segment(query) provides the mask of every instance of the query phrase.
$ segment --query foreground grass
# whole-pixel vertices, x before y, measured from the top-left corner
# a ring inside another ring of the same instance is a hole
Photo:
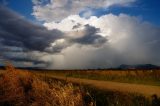
[[[95,102],[96,106],[151,106],[151,100],[142,95],[134,93],[133,94],[129,93],[124,93],[116,91],[106,90],[101,90],[94,88],[90,86],[86,86],[83,88],[87,91],[88,91],[89,94],[91,94],[91,96]]]
[[[94,101],[93,103],[97,106],[151,106],[151,101],[152,101],[150,97],[147,97],[143,95],[136,93],[131,93],[123,92],[112,90],[107,89],[103,90],[98,88],[96,88],[90,85],[86,85],[82,84],[84,85],[77,83],[73,83],[74,85],[79,86],[80,86],[81,90],[87,92],[88,96],[85,96],[85,101]],[[48,76],[46,76],[46,80],[50,82],[51,81],[55,80],[59,80],[64,83],[67,83],[66,80],[62,79],[60,79],[62,80],[58,79]]]
[[[20,71],[15,69],[11,66],[9,66],[8,68],[7,66],[7,70],[5,73],[4,72],[0,78],[0,106],[82,106],[86,103],[83,100],[83,94],[80,90],[79,88],[75,88],[72,84],[63,84],[58,82],[54,82],[50,83],[44,81],[43,78],[39,78],[39,77],[27,71]]]
[[[51,77],[48,75],[53,75],[50,73],[46,73],[48,74],[47,76],[45,72],[43,76],[42,77],[42,73],[36,72],[32,73],[24,70],[22,71],[13,68],[13,67],[9,66],[8,68],[7,66],[7,71],[3,73],[2,74],[0,78],[0,106],[151,106],[151,99],[139,94],[135,93],[128,93],[109,90],[102,90],[92,87],[88,85],[70,84],[64,80],[58,80]],[[62,74],[60,75],[66,75],[64,74],[60,73]]]

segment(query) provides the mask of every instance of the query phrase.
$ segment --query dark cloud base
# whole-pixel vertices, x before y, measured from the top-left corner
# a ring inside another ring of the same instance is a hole
[[[55,29],[55,30],[48,31],[45,27],[34,24],[23,17],[5,7],[1,5],[0,6],[0,42],[1,58],[3,58],[3,60],[7,60],[19,62],[23,61],[24,62],[31,62],[34,64],[44,63],[43,61],[39,60],[30,59],[20,56],[22,57],[17,56],[17,55],[13,57],[14,54],[24,52],[33,52],[31,51],[47,52],[46,49],[46,48],[50,46],[51,43],[60,38],[64,35],[63,34],[61,31]]]
[[[6,60],[8,60],[18,62],[32,62],[34,66],[34,64],[39,64],[43,63],[44,65],[46,62],[46,66],[50,63],[39,60],[39,57],[36,58],[36,54],[33,59],[31,59],[29,54],[27,54],[27,53],[37,51],[43,53],[48,53],[48,55],[56,53],[60,53],[63,49],[76,43],[84,45],[88,45],[99,46],[106,42],[107,40],[96,33],[100,30],[90,25],[85,25],[85,35],[81,38],[77,38],[75,39],[67,37],[67,39],[64,35],[64,33],[56,29],[50,30],[50,31],[45,28],[45,27],[37,25],[27,20],[23,17],[13,11],[8,9],[8,8],[1,5],[0,6],[0,45],[1,55],[1,59]],[[57,40],[63,38],[67,42],[65,45],[65,43],[52,47],[51,44],[52,43]],[[23,54],[20,56],[16,55],[16,54],[21,53]],[[52,48],[49,51],[48,48]],[[80,26],[79,24],[77,27]],[[27,55],[27,57],[26,58],[26,53]]]
[[[100,34],[101,32],[101,28],[98,28],[89,24],[82,25],[81,22],[73,26],[72,31],[68,34],[72,34],[75,36],[67,36],[68,33],[62,31],[57,29],[50,30],[46,29],[46,27],[35,24],[27,20],[22,16],[7,8],[1,5],[0,6],[0,61],[13,61],[16,65],[20,63],[25,63],[21,65],[28,63],[32,66],[38,66],[42,65],[46,68],[63,68],[68,69],[81,68],[105,68],[108,66],[116,66],[122,64],[153,64],[160,65],[160,56],[159,58],[160,50],[160,28],[151,24],[144,22],[139,21],[139,20],[129,16],[125,15],[116,16],[110,15],[102,17],[105,23],[107,18],[115,23],[107,23],[112,25],[107,26],[113,30],[112,34],[104,37]],[[79,38],[74,31],[79,28],[83,27],[84,29],[79,32],[81,34]],[[98,21],[102,18],[97,18]],[[116,42],[117,38],[119,41]]]

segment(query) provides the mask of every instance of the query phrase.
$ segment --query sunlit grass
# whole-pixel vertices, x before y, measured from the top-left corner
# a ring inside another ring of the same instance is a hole
[[[87,72],[83,71],[82,72],[78,71],[77,72],[71,71],[59,71],[61,72],[54,71],[50,72],[44,71],[40,72],[34,71],[29,72],[29,71],[15,69],[13,66],[9,65],[6,69],[6,71],[3,71],[0,75],[0,106],[95,106],[147,106],[151,106],[151,99],[144,96],[140,94],[134,93],[120,92],[112,90],[101,90],[97,88],[92,87],[92,86],[76,84],[72,84],[65,81],[55,79],[51,76],[55,75],[67,77],[84,77],[84,75],[97,75],[97,77],[92,79],[107,80],[114,80],[112,77],[115,77],[115,79],[120,80],[122,77],[122,81],[126,81],[127,75],[126,77],[127,74],[132,81],[134,77],[140,79],[144,78],[144,80],[151,80],[153,76],[156,76],[154,72],[147,74],[150,72],[137,72],[123,72],[110,72],[104,71],[106,72],[86,71]],[[148,75],[152,75],[149,78],[145,77],[141,77],[145,75],[142,74]],[[91,79],[91,76],[87,76],[86,78]],[[107,79],[102,77],[100,76],[107,76]],[[159,71],[156,75],[157,76],[159,76]],[[79,76],[74,76],[74,75],[78,75]],[[110,76],[111,78],[109,78],[109,74]],[[136,82],[137,84],[137,79]]]
[[[84,70],[78,71],[70,70],[72,71],[42,71],[38,73],[43,74],[45,74],[49,76],[56,75],[56,76],[73,77],[78,78],[91,79],[96,80],[113,81],[118,82],[131,83],[140,84],[153,85],[160,86],[160,70],[108,70],[102,71],[98,70],[94,71],[96,70],[91,71],[93,70],[88,71]]]
[[[81,91],[78,87],[76,88],[71,84],[63,84],[54,82],[50,83],[48,83],[42,80],[42,78],[40,78],[34,74],[30,72],[23,70],[23,71],[15,69],[15,68],[10,65],[10,66],[7,67],[6,72],[2,74],[0,82],[0,106],[83,106],[84,102],[83,101],[83,96]]]

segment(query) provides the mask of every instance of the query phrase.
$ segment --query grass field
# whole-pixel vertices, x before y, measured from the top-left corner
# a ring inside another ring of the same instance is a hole
[[[149,81],[144,84],[153,85],[158,85],[159,77],[159,70],[147,71],[142,70],[137,71],[131,70],[133,71],[111,71],[113,70],[105,71],[34,71],[18,70],[11,66],[9,66],[6,71],[1,71],[0,76],[0,106],[152,106],[151,103],[153,98],[145,96],[139,93],[134,92],[130,93],[128,92],[124,92],[108,89],[100,89],[92,86],[79,83],[68,83],[67,79],[65,80],[58,79],[51,77],[55,75],[58,76],[62,76],[63,78],[72,77],[76,77],[88,79],[94,79],[95,81],[102,80],[107,80],[119,82],[136,83],[144,83],[145,81]]]
[[[73,70],[68,70],[66,71],[41,71],[41,73],[51,75],[56,75],[68,77],[82,78],[87,79],[99,80],[110,81],[120,82],[129,83],[144,84],[149,85],[153,85],[160,86],[160,70],[102,70],[104,71],[100,70],[79,70],[81,71]]]
[[[38,76],[37,75],[25,70],[18,70],[16,69],[11,66],[8,66],[6,72],[2,73],[1,72],[0,83],[0,106],[82,106],[87,103],[83,100],[83,96],[84,98],[86,94],[81,91],[78,87],[74,87],[72,84],[65,84],[53,80],[52,83],[46,82],[48,81],[43,80],[43,78]],[[91,102],[86,105],[87,106],[91,103]]]

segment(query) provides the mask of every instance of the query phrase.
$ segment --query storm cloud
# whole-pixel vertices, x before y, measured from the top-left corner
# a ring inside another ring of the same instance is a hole
[[[0,61],[10,60],[17,66],[21,66],[42,67],[56,69],[75,69],[98,68],[105,68],[118,66],[122,64],[151,64],[160,65],[160,56],[159,58],[160,50],[160,27],[148,22],[143,20],[143,18],[136,17],[121,13],[122,14],[117,15],[111,14],[107,14],[99,17],[95,16],[90,16],[87,18],[82,17],[79,15],[71,15],[74,14],[78,14],[84,9],[88,6],[92,8],[108,8],[114,5],[127,6],[137,0],[100,0],[104,2],[99,2],[96,0],[89,0],[93,2],[93,4],[87,1],[81,0],[76,0],[71,2],[70,0],[49,0],[50,2],[45,3],[40,0],[33,0],[34,4],[33,9],[33,14],[37,20],[43,20],[42,24],[36,24],[6,7],[0,5]],[[74,11],[67,11],[72,10]]]
[[[61,31],[54,29],[50,31],[49,31],[44,27],[33,23],[25,19],[25,18],[14,12],[1,5],[0,8],[0,43],[1,57],[3,57],[3,59],[5,59],[13,61],[23,61],[36,63],[44,63],[40,60],[34,59],[29,59],[29,54],[26,58],[24,55],[21,57],[18,55],[17,55],[18,53],[27,52],[39,51],[40,52],[48,52],[46,49],[51,46],[51,43],[58,39],[62,38],[63,37],[63,33]],[[54,50],[49,52],[53,52],[54,54]],[[14,57],[12,56],[15,55]]]
[[[85,25],[84,29],[78,32],[79,31],[72,31],[68,33],[69,32],[62,31],[55,28],[49,31],[46,27],[35,24],[25,19],[25,18],[3,6],[0,6],[0,42],[1,58],[8,60],[10,60],[16,62],[29,62],[35,64],[42,64],[40,63],[46,64],[46,65],[50,63],[45,59],[43,59],[43,56],[49,55],[53,55],[59,53],[68,47],[74,45],[74,44],[87,45],[96,46],[100,46],[107,41],[106,38],[104,38],[98,34],[99,30],[99,29],[89,25]],[[77,33],[80,33],[80,37],[72,37],[69,35],[77,36]],[[37,52],[39,53],[32,53],[34,52],[38,51]],[[73,29],[75,29],[75,30],[79,27]]]
[[[96,28],[88,24],[83,26],[86,28],[84,28],[85,32],[86,33],[82,35],[84,36],[73,40],[74,42],[86,45],[92,45],[99,46],[100,44],[100,46],[104,44],[104,43],[108,40],[97,33],[101,30],[98,28]]]
[[[21,16],[6,8],[2,6],[0,6],[0,40],[2,45],[11,46],[21,47],[25,49],[30,50],[44,51],[46,47],[50,46],[50,43],[54,42],[55,40],[61,38],[63,34],[62,32],[54,29],[55,30],[48,31],[45,27],[34,24],[28,21]]]
[[[53,61],[54,61],[51,67],[60,68],[100,68],[113,67],[118,66],[122,64],[146,64],[150,63],[153,64],[160,65],[160,60],[159,56],[160,52],[160,27],[154,25],[148,22],[144,21],[140,18],[131,16],[124,14],[116,15],[109,14],[99,17],[92,16],[88,19],[83,18],[77,15],[72,15],[63,20],[59,23],[51,22],[47,22],[43,25],[50,30],[56,28],[68,34],[64,34],[72,38],[72,39],[76,39],[76,42],[68,47],[62,50],[61,54],[55,56],[51,56]],[[106,40],[104,42],[100,40],[102,42],[101,46],[95,47],[93,42],[97,39],[99,39],[99,37]],[[87,38],[88,36],[92,36],[92,40]],[[78,25],[79,22],[80,26],[73,28],[73,27]],[[92,32],[96,32],[91,34],[90,30],[94,30]],[[90,42],[90,45],[89,45],[85,42]],[[86,30],[88,33],[84,34]],[[93,35],[97,35],[96,37]]]

